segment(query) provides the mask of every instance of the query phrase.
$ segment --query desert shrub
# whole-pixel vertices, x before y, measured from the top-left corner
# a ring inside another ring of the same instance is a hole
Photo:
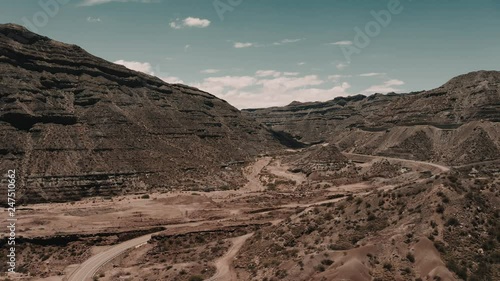
[[[450,182],[455,183],[459,180],[458,179],[456,176],[452,175],[450,175],[449,177],[448,175],[448,180],[450,180]]]
[[[449,218],[446,223],[445,225],[448,226],[455,226],[459,225],[459,221],[456,218],[452,217],[453,218]]]
[[[321,265],[316,266],[315,269],[320,272],[324,272],[326,270],[325,266],[320,264]]]
[[[436,208],[436,212],[441,214],[444,213],[445,209],[443,205],[439,204]]]
[[[446,252],[445,251],[445,244],[441,241],[434,241],[434,245],[437,250],[442,253]]]
[[[281,269],[277,271],[275,275],[277,277],[281,279],[283,279],[287,277],[288,275],[287,271],[282,269]]]
[[[328,266],[332,265],[332,264],[335,262],[329,259],[325,259],[321,261],[321,264]]]
[[[375,214],[371,213],[370,213],[367,218],[368,221],[372,221],[376,219],[376,218]]]
[[[411,268],[407,267],[403,269],[402,268],[402,273],[405,274],[411,274],[412,271]]]
[[[358,206],[359,205],[363,202],[363,199],[359,197],[357,198],[356,198],[355,202]]]
[[[467,280],[467,268],[459,266],[454,260],[452,260],[447,263],[447,265],[448,269],[456,273],[458,277],[464,280]]]
[[[415,262],[415,258],[413,254],[412,253],[408,253],[406,256],[406,257],[408,260],[409,261],[413,263]]]
[[[328,201],[329,200],[341,198],[346,196],[343,194],[333,194],[335,195],[331,195],[327,196]]]
[[[391,263],[387,262],[383,264],[383,268],[388,271],[392,271],[393,265]]]

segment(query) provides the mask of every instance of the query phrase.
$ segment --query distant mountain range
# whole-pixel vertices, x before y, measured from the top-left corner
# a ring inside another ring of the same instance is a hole
[[[328,142],[337,144],[342,150],[359,153],[394,156],[412,159],[437,161],[457,165],[500,158],[500,71],[478,71],[456,77],[437,89],[415,93],[341,97],[325,102],[312,102],[306,103],[294,102],[287,106],[262,109],[250,109],[243,111],[248,115],[276,130],[288,133],[305,143],[313,143]]]

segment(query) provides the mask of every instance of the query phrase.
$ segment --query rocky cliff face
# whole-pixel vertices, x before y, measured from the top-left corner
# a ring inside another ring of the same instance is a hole
[[[272,132],[250,118],[243,116],[236,108],[208,93],[183,85],[170,85],[157,78],[133,71],[91,55],[78,46],[65,44],[34,34],[19,26],[9,24],[0,26],[0,170],[17,169],[19,196],[26,202],[65,201],[87,196],[113,194],[158,188],[197,187],[209,186],[216,187],[241,183],[236,172],[220,169],[225,163],[244,160],[266,150],[280,147]]]
[[[359,95],[335,99],[327,102],[299,103],[295,102],[285,107],[245,110],[246,114],[253,117],[277,130],[286,132],[305,142],[314,143],[327,141],[338,145],[345,151],[403,157],[412,159],[440,161],[453,164],[460,164],[500,158],[500,71],[479,71],[456,77],[441,87],[430,91],[406,94],[390,94],[386,95],[376,94],[368,97]]]

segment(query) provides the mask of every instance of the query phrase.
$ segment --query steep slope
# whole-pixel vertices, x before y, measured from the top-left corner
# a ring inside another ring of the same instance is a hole
[[[191,188],[214,187],[241,184],[238,170],[230,171],[220,167],[228,162],[244,160],[257,154],[280,146],[270,131],[252,119],[243,116],[236,108],[208,93],[183,85],[170,85],[155,77],[133,71],[91,55],[78,46],[65,44],[33,33],[17,25],[0,25],[0,170],[17,169],[19,196],[26,202],[65,201],[93,195],[109,195],[158,188],[171,188],[186,187]]]
[[[305,142],[314,143],[326,141],[337,144],[344,150],[353,152],[407,157],[411,159],[440,161],[455,164],[461,164],[498,158],[500,147],[500,71],[479,71],[459,76],[452,79],[441,87],[430,91],[405,94],[391,94],[385,95],[377,94],[367,97],[362,95],[338,98],[325,102],[303,103],[295,102],[287,106],[263,109],[251,109],[244,112],[251,116],[275,129],[288,133]],[[478,153],[479,149],[488,153]]]

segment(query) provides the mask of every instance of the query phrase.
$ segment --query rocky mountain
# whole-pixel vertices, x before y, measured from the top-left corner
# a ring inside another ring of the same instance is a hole
[[[33,33],[15,24],[0,25],[0,170],[16,169],[18,177],[18,195],[25,202],[67,201],[87,196],[115,194],[140,191],[146,189],[168,189],[183,186],[191,188],[216,187],[241,184],[239,169],[229,169],[228,163],[238,163],[263,152],[280,146],[276,138],[286,142],[286,137],[270,131],[252,119],[244,116],[236,108],[208,93],[180,84],[168,84],[157,78],[125,68],[89,54],[78,46],[61,43]]]
[[[402,157],[412,159],[437,161],[457,165],[500,158],[500,71],[479,71],[459,76],[451,80],[439,88],[427,91],[404,94],[394,94],[365,96],[361,95],[336,98],[326,102],[316,102],[304,103],[294,102],[287,106],[262,109],[249,109],[244,112],[276,130],[291,134],[303,142],[310,143],[330,142],[335,143],[344,151]]]
[[[348,160],[339,150],[335,145],[321,145],[319,146],[314,146],[308,149],[304,150],[300,156],[291,157],[284,162],[291,166],[293,172],[301,172],[308,176],[314,176],[313,173],[321,173],[336,172],[347,166]]]

